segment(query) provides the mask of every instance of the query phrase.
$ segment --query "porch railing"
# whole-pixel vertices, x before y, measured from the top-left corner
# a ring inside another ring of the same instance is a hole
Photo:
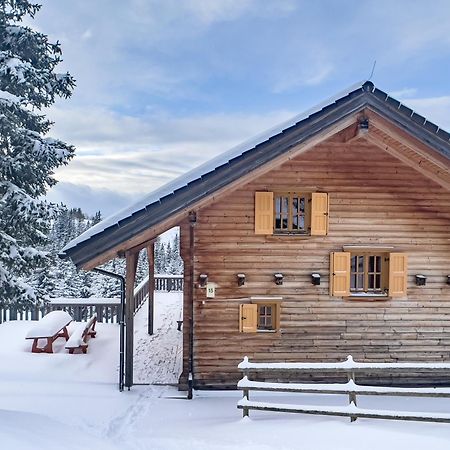
[[[65,310],[77,321],[85,321],[96,312],[98,322],[111,323],[118,323],[120,315],[120,298],[99,298],[89,297],[87,298],[53,298],[47,303],[42,305],[18,308],[10,306],[4,307],[0,307],[0,323],[12,320],[38,320],[49,312],[56,310]],[[183,275],[155,275],[154,291],[160,292],[183,291]],[[149,291],[149,279],[147,277],[136,286],[134,293],[134,312],[136,313],[147,299]]]

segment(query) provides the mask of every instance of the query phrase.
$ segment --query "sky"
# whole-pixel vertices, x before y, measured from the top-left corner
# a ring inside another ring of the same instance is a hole
[[[68,165],[57,170],[55,175],[59,182],[48,194],[50,200],[81,208],[92,214],[98,210],[107,216],[212,157],[294,116],[356,83],[369,78],[376,60],[372,82],[443,128],[450,131],[450,1],[409,1],[244,0],[41,0],[42,8],[30,25],[62,44],[64,61],[57,70],[70,72],[77,79],[77,86],[70,100],[60,100],[46,113],[56,123],[49,134],[76,146],[76,156]]]

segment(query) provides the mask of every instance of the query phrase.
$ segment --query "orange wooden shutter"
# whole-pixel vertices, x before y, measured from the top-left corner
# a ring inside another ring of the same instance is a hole
[[[330,270],[331,270],[330,279],[331,284],[330,287],[330,291],[332,296],[342,296],[342,297],[350,295],[350,252],[335,252],[331,253],[331,257]]]
[[[273,223],[274,219],[273,202],[273,192],[255,192],[255,234],[260,234],[269,235],[273,234]]]
[[[239,317],[239,331],[245,333],[251,333],[257,331],[257,312],[258,304],[240,304]]]
[[[311,200],[311,235],[328,235],[328,213],[329,209],[328,198],[328,193],[312,193]]]
[[[390,253],[389,258],[389,297],[402,297],[406,296],[407,286],[407,255],[403,253]]]

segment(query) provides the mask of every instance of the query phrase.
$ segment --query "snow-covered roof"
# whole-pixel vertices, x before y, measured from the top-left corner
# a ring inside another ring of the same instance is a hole
[[[234,159],[250,149],[289,128],[335,101],[362,87],[364,80],[353,85],[330,98],[260,134],[222,153],[184,174],[148,194],[129,206],[108,217],[84,232],[79,236],[68,243],[62,250],[63,253],[72,248],[98,234],[110,227],[119,224],[120,221],[156,202],[184,186]]]
[[[108,217],[67,244],[62,250],[61,257],[70,257],[77,266],[83,266],[97,257],[150,228],[193,205],[198,201],[302,143],[346,117],[369,107],[390,120],[443,156],[450,160],[450,134],[377,88],[369,81],[362,81],[353,85],[329,99],[245,142],[227,151],[150,193],[131,205]]]

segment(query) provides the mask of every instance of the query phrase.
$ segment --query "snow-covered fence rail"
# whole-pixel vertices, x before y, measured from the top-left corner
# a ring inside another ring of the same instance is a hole
[[[9,307],[0,308],[0,323],[11,320],[38,320],[50,312],[57,310],[62,310],[66,311],[73,317],[75,321],[87,321],[95,312],[97,315],[97,321],[107,323],[118,323],[120,315],[120,299],[110,298],[96,298],[90,297],[88,298],[55,298],[42,305],[20,308]]]
[[[365,363],[355,362],[350,355],[346,361],[338,363],[252,363],[245,357],[238,367],[245,374],[238,384],[238,388],[243,390],[243,397],[238,403],[238,408],[243,410],[244,417],[249,415],[249,410],[256,410],[282,412],[290,412],[321,415],[328,415],[350,417],[353,422],[358,418],[372,418],[440,422],[450,423],[450,413],[418,412],[364,409],[357,407],[357,395],[397,396],[450,398],[450,388],[444,387],[391,387],[359,385],[355,382],[356,374],[362,374],[373,373],[382,375],[387,373],[392,374],[408,371],[426,374],[438,372],[450,375],[450,363]],[[348,406],[316,406],[265,402],[250,400],[250,391],[326,394],[343,394],[348,395],[349,402]],[[334,373],[347,376],[348,383],[319,384],[315,383],[273,383],[249,380],[250,373],[285,373]]]
[[[168,292],[175,291],[183,291],[183,275],[155,275],[154,277],[155,291],[164,291]]]

